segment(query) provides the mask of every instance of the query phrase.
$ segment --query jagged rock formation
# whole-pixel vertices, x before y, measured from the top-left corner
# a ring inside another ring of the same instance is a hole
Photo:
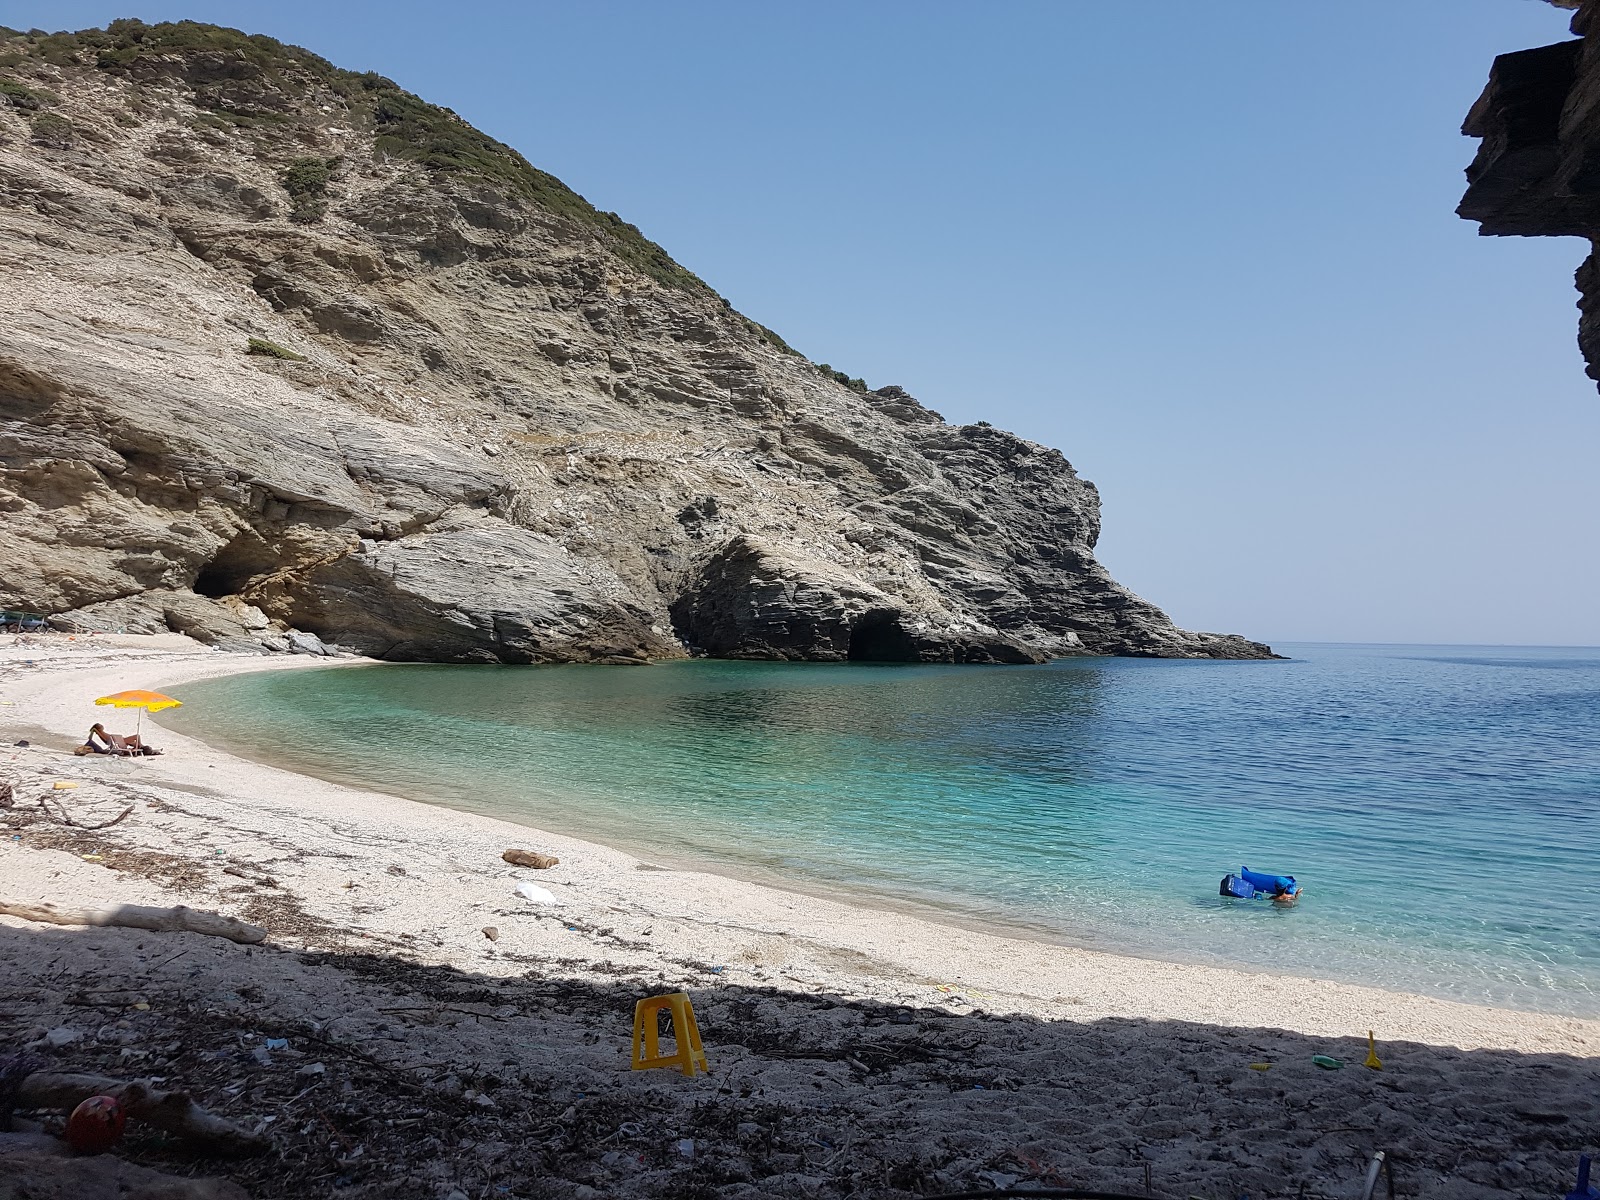
[[[986,426],[951,427],[897,387],[860,394],[738,313],[621,219],[595,210],[511,151],[378,76],[344,73],[305,51],[207,26],[118,23],[103,31],[0,39],[0,606],[47,611],[77,627],[172,627],[226,645],[316,649],[316,637],[380,657],[447,661],[635,661],[701,652],[736,657],[1024,662],[1073,653],[1262,658],[1271,651],[1241,638],[1189,633],[1113,581],[1095,560],[1099,495],[1058,452]]]
[[[1457,214],[1479,223],[1482,235],[1586,237],[1592,252],[1576,272],[1580,314],[1578,340],[1590,378],[1600,382],[1600,0],[1551,0],[1557,7],[1577,10],[1570,26],[1579,39],[1497,56],[1488,83],[1466,118],[1462,133],[1483,140],[1467,173],[1469,184]]]

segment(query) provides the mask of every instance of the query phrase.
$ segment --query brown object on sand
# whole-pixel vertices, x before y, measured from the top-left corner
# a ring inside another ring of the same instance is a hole
[[[482,933],[489,941],[494,942],[498,940],[499,935],[499,931],[497,927],[490,926],[482,928]]]
[[[145,1081],[125,1082],[93,1075],[46,1072],[35,1072],[23,1078],[18,1093],[19,1108],[53,1108],[68,1112],[90,1096],[111,1096],[120,1101],[128,1118],[187,1139],[206,1152],[223,1155],[246,1155],[264,1152],[270,1148],[269,1138],[206,1111],[181,1092],[164,1092]]]
[[[503,860],[513,865],[543,869],[551,868],[559,864],[559,858],[532,851],[517,849],[508,849],[502,855]]]
[[[111,909],[88,910],[59,909],[49,904],[29,904],[0,900],[0,914],[48,924],[135,928],[158,932],[189,932],[225,938],[238,943],[255,944],[265,941],[265,929],[214,913],[180,906],[168,908],[136,905],[120,905]]]

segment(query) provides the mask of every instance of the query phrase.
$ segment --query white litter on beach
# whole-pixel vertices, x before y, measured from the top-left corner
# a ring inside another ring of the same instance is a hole
[[[558,899],[553,893],[529,881],[523,881],[518,883],[515,889],[516,894],[534,903],[555,903]]]

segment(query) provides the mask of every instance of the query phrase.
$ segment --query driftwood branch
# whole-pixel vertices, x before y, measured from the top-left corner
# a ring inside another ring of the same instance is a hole
[[[91,910],[59,909],[49,904],[27,904],[0,900],[0,914],[48,924],[135,928],[157,932],[189,932],[224,938],[238,943],[255,944],[265,941],[266,933],[262,928],[214,913],[177,906],[167,908],[126,904],[107,909]]]
[[[119,1099],[129,1119],[142,1121],[155,1128],[186,1138],[214,1154],[241,1155],[262,1153],[271,1146],[268,1137],[210,1113],[182,1093],[161,1091],[146,1081],[125,1082],[95,1075],[35,1072],[23,1078],[18,1093],[18,1108],[45,1108],[69,1111],[91,1096],[106,1095]]]
[[[549,869],[560,864],[559,858],[534,851],[513,848],[505,850],[502,856],[503,860],[515,866],[531,867],[537,869]]]
[[[134,806],[130,805],[115,817],[109,820],[94,824],[86,824],[75,821],[61,804],[47,794],[40,797],[39,804],[51,818],[59,821],[67,826],[87,831],[101,830],[116,825],[134,811]],[[51,812],[51,805],[54,805],[55,811]]]

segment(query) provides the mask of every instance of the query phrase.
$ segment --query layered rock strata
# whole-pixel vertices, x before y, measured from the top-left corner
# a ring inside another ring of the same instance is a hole
[[[107,31],[0,39],[0,332],[0,606],[46,612],[71,628],[173,627],[220,644],[280,649],[324,642],[391,659],[463,662],[640,661],[699,653],[752,658],[1031,662],[1066,653],[1263,658],[1270,650],[1240,637],[1189,633],[1113,580],[1094,559],[1100,499],[1060,453],[985,425],[951,426],[897,387],[863,393],[801,358],[613,215],[600,213],[506,148],[378,76],[345,73],[301,50],[211,27],[118,22]]]
[[[1576,273],[1580,315],[1578,341],[1590,378],[1600,382],[1600,0],[1551,0],[1558,7],[1576,10],[1571,27],[1577,39],[1500,55],[1494,61],[1487,86],[1469,112],[1462,133],[1482,140],[1477,155],[1467,170],[1468,186],[1457,213],[1479,223],[1481,234],[1493,236],[1568,236],[1588,239],[1592,251]]]

